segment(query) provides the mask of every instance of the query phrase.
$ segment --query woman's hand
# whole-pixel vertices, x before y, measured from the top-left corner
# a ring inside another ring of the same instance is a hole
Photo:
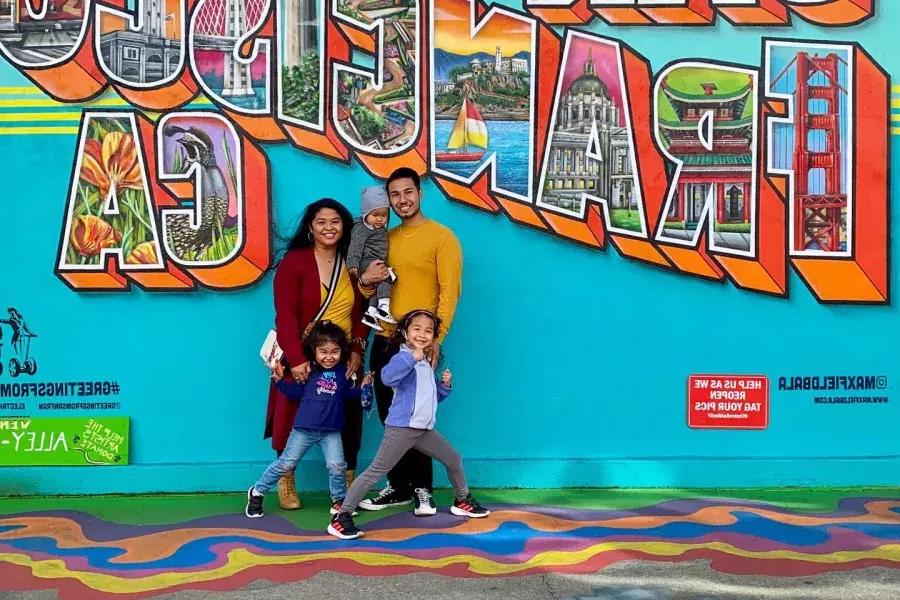
[[[280,381],[284,376],[284,367],[281,361],[277,361],[275,365],[271,370],[271,379]]]
[[[372,261],[364,272],[359,276],[359,282],[366,286],[371,286],[382,282],[388,279],[391,276],[384,261],[376,260],[377,261]]]
[[[291,373],[294,379],[298,382],[302,383],[306,382],[309,376],[311,369],[310,363],[306,362],[291,369]]]
[[[362,356],[358,352],[352,351],[347,365],[346,376],[347,380],[352,379],[359,369],[362,363]]]

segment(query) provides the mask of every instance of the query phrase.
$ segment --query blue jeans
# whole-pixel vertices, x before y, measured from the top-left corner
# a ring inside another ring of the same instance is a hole
[[[254,486],[258,493],[264,495],[274,487],[282,476],[294,469],[311,446],[318,444],[322,450],[329,473],[329,488],[332,500],[343,500],[346,495],[346,463],[344,457],[340,431],[324,431],[296,428],[291,432],[281,456],[268,466]]]

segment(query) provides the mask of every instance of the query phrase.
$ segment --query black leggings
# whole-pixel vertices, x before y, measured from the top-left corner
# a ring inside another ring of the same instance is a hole
[[[433,465],[430,457],[415,449],[410,449],[388,474],[388,481],[394,489],[402,494],[411,494],[415,488],[433,489]],[[384,423],[393,399],[393,390],[381,381],[381,371],[395,353],[391,351],[388,338],[375,334],[369,361],[370,370],[374,372],[374,388],[380,420]]]
[[[357,470],[358,455],[361,447],[363,413],[361,405],[358,400],[345,400],[345,423],[341,433],[344,456],[345,461],[347,465],[347,470]]]

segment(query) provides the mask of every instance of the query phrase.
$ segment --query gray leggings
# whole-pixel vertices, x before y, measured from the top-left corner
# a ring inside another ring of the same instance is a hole
[[[439,461],[445,466],[457,499],[465,499],[469,493],[460,455],[441,434],[434,430],[426,430],[385,425],[382,441],[375,457],[370,465],[352,484],[343,503],[341,512],[352,513],[369,490],[390,470],[397,464],[407,451],[413,448]]]

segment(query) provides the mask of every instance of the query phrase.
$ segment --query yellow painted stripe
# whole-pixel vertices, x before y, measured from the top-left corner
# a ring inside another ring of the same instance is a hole
[[[0,107],[28,108],[43,107],[83,106],[124,106],[128,103],[120,99],[111,98],[109,99],[98,99],[85,104],[69,104],[61,103],[55,100],[49,99],[19,100],[0,100]]]
[[[894,108],[900,108],[900,99],[893,99],[891,102],[891,107]]]
[[[21,87],[7,86],[0,86],[0,95],[6,95],[23,94],[30,95],[43,93],[40,89],[34,86],[25,86]]]
[[[900,127],[895,127],[891,129],[892,135],[899,136],[900,136]]]
[[[17,99],[13,100],[5,99],[0,99],[0,107],[21,108],[52,107],[77,107],[81,106],[89,108],[99,106],[131,106],[128,102],[120,98],[113,97],[111,98],[99,98],[86,103],[64,103],[51,99]],[[188,106],[208,106],[213,104],[210,100],[198,100],[190,103]]]
[[[26,113],[0,113],[0,121],[15,121],[24,122],[47,121],[79,121],[81,117],[82,112],[48,112],[44,113],[32,112]]]
[[[893,85],[892,88],[892,93],[900,95],[900,85]]]
[[[0,135],[39,135],[62,134],[77,134],[79,127],[59,126],[53,126],[49,127],[0,127]]]

